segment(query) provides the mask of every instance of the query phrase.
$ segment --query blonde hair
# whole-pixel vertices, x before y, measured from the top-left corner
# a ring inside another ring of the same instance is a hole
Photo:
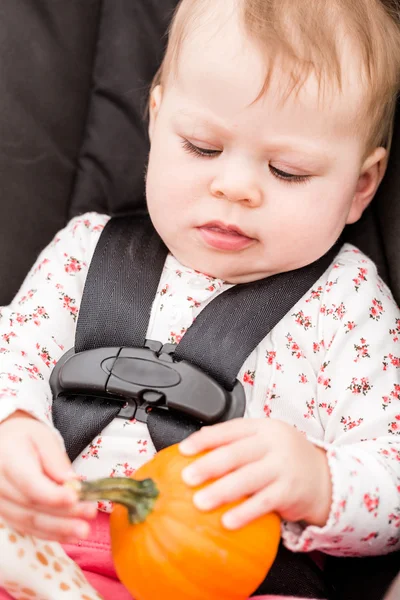
[[[280,56],[290,65],[288,94],[301,87],[311,73],[315,73],[322,91],[330,82],[342,90],[343,72],[340,50],[341,41],[339,23],[360,51],[361,61],[360,80],[366,88],[365,106],[359,121],[363,123],[368,149],[383,146],[390,150],[397,98],[400,87],[400,0],[236,0],[246,32],[259,46],[268,58],[269,69],[260,97],[268,87],[275,59]],[[169,41],[163,62],[153,81],[151,91],[159,84],[164,84],[172,69],[176,67],[184,39],[202,15],[217,0],[180,0],[169,30]],[[365,128],[366,119],[370,126]]]

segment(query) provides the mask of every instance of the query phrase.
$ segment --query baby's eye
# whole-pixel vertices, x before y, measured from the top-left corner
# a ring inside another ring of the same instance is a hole
[[[289,173],[285,172],[269,164],[269,168],[272,174],[277,178],[285,181],[291,183],[295,183],[306,182],[310,180],[311,176],[309,175],[302,175],[302,176]]]
[[[209,158],[214,157],[220,155],[222,151],[213,149],[209,149],[201,148],[193,144],[186,139],[182,141],[182,145],[186,152],[193,155],[198,156]]]

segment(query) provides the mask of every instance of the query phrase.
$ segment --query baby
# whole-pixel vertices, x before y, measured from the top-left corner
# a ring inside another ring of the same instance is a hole
[[[376,0],[223,0],[182,0],[176,14],[163,64],[152,86],[149,106],[151,147],[147,175],[147,199],[150,218],[169,251],[153,306],[147,338],[176,344],[202,309],[214,298],[233,285],[253,281],[310,264],[326,253],[336,242],[346,224],[356,223],[372,200],[386,170],[400,79],[400,24],[391,4]],[[196,505],[203,511],[242,498],[244,502],[224,514],[225,528],[236,529],[270,510],[281,514],[283,543],[294,552],[317,550],[337,556],[385,554],[400,547],[400,312],[370,259],[348,243],[341,248],[329,269],[249,356],[238,375],[246,390],[246,417],[203,429],[180,444],[185,455],[212,450],[182,474],[189,486],[216,479],[195,497]],[[75,325],[88,266],[107,216],[91,213],[71,221],[42,253],[10,306],[2,308],[0,328],[0,517],[18,531],[65,544],[66,552],[81,564],[101,564],[108,506],[79,503],[72,490],[59,485],[72,477],[90,478],[131,473],[156,453],[144,423],[115,419],[71,465],[51,418],[50,374],[54,364],[74,343]],[[105,597],[124,598],[122,589],[108,590],[98,586]],[[90,522],[97,514],[88,543]]]

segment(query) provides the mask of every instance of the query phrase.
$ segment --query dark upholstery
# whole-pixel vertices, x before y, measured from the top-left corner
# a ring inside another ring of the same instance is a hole
[[[160,60],[165,42],[164,33],[177,0],[0,0],[0,7],[0,281],[0,306],[10,301],[38,253],[72,216],[90,210],[121,213],[143,205],[144,172],[148,147],[146,126],[142,119],[150,82]],[[348,229],[348,236],[377,262],[381,273],[391,286],[398,302],[400,298],[400,241],[398,233],[400,221],[400,122],[399,118],[388,175],[370,209],[360,223]],[[379,577],[390,579],[399,567],[398,555],[388,559],[330,563],[341,567],[343,576],[339,600],[370,597],[357,592],[357,582],[363,581],[366,591],[373,589],[375,581],[384,587]],[[344,580],[349,581],[346,593]]]

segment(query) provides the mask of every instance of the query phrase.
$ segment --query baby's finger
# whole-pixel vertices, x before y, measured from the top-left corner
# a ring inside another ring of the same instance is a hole
[[[179,445],[179,449],[182,454],[190,456],[195,455],[201,452],[225,445],[242,438],[251,436],[256,430],[255,420],[251,419],[234,419],[229,421],[211,426],[205,427],[194,433],[184,440]]]
[[[0,497],[14,502],[18,504],[23,504],[25,501],[25,496],[13,485],[9,481],[6,477],[2,476],[0,479]]]
[[[77,502],[77,493],[72,489],[56,484],[43,474],[37,459],[27,456],[17,470],[11,464],[4,467],[4,475],[12,486],[19,490],[20,494],[24,497],[24,504],[31,504],[50,507],[49,506],[57,507],[70,506]]]
[[[245,437],[237,441],[213,450],[196,460],[182,471],[182,477],[186,484],[197,486],[209,480],[218,478],[240,468],[245,465],[256,461],[262,458],[265,454],[265,449],[262,444],[255,444],[250,437]]]
[[[273,471],[265,467],[265,461],[258,461],[247,465],[215,481],[198,492],[194,495],[193,500],[198,509],[208,511],[228,503],[236,501],[256,493],[273,482],[276,475]]]
[[[239,505],[225,513],[222,518],[222,522],[225,528],[232,530],[238,529],[257,519],[262,516],[275,511],[278,507],[279,503],[279,489],[277,484],[264,488]]]
[[[84,538],[88,536],[90,526],[86,521],[72,518],[64,518],[51,515],[45,514],[36,510],[28,510],[5,499],[0,499],[0,513],[5,521],[11,526],[18,531],[25,534],[32,535],[45,539],[49,539],[66,540],[71,539]]]

